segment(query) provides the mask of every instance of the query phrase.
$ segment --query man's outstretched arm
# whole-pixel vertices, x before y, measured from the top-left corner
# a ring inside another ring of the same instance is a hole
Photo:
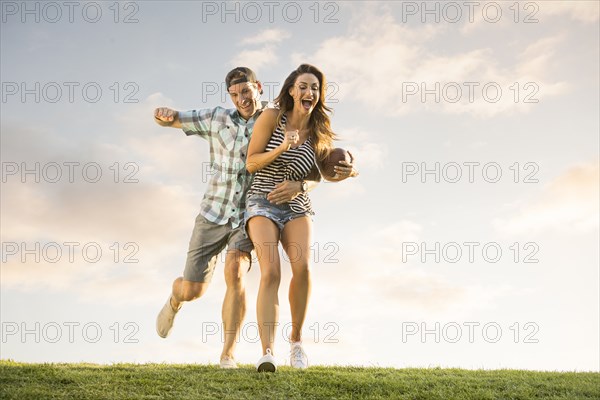
[[[179,111],[175,110],[165,107],[161,107],[154,110],[154,118],[155,122],[161,126],[170,127],[181,129],[181,124],[179,118]]]

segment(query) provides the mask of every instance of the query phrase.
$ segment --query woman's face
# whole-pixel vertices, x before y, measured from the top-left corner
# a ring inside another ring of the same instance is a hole
[[[310,114],[319,101],[320,91],[319,79],[314,75],[310,73],[305,73],[297,77],[293,87],[289,89],[289,93],[294,100],[294,108],[305,114]]]

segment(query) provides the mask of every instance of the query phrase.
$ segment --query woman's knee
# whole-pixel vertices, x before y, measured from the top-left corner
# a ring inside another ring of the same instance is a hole
[[[292,264],[292,274],[295,279],[309,280],[311,275],[310,266],[308,261],[301,261]]]
[[[270,269],[266,270],[262,270],[261,273],[261,285],[266,286],[274,287],[278,287],[280,283],[281,279],[281,274],[279,270],[275,269]]]

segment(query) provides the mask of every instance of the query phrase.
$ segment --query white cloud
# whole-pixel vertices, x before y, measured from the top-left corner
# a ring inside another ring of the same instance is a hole
[[[266,45],[260,48],[251,50],[244,50],[237,53],[230,62],[232,67],[241,66],[248,66],[254,70],[258,74],[258,70],[265,66],[274,64],[274,63],[278,62],[278,58],[272,45]]]
[[[232,67],[241,66],[248,66],[258,73],[262,67],[275,64],[279,59],[276,53],[277,45],[292,35],[285,30],[273,28],[274,29],[265,29],[253,36],[242,39],[241,45],[245,46],[245,49],[235,53],[235,56],[231,59],[230,63]],[[253,49],[247,47],[252,45],[261,46]]]
[[[381,171],[384,167],[387,157],[387,149],[380,143],[373,141],[373,138],[380,137],[381,135],[358,128],[342,128],[338,133],[341,139],[333,145],[351,151],[354,161],[355,168],[359,171],[359,176],[354,178],[349,178],[341,182],[331,182],[323,181],[322,184],[328,189],[318,194],[323,197],[328,201],[337,201],[352,198],[358,195],[367,193],[363,180],[368,172],[377,171]]]
[[[401,220],[386,225],[367,228],[362,231],[359,242],[354,244],[346,244],[347,249],[339,260],[343,265],[344,274],[340,274],[336,264],[324,264],[319,267],[321,279],[336,281],[335,291],[339,290],[338,296],[349,296],[363,305],[353,305],[353,309],[363,307],[368,315],[372,302],[362,302],[364,298],[378,299],[376,301],[386,307],[403,303],[408,306],[429,309],[442,308],[463,296],[462,290],[439,275],[406,265],[401,263],[401,250],[403,242],[418,242],[423,228],[413,221]],[[356,277],[360,276],[361,285],[357,285]]]
[[[106,304],[121,304],[127,301],[142,303],[152,300],[157,290],[166,290],[169,280],[181,272],[199,200],[177,187],[139,183],[126,188],[108,184],[79,184],[50,188],[46,185],[5,184],[2,196],[3,213],[2,220],[3,255],[6,261],[2,267],[2,287],[28,291],[48,290],[68,292],[85,301],[96,301]],[[33,255],[25,250],[35,250]],[[24,263],[21,259],[26,254]]]
[[[560,42],[560,37],[542,39],[528,47],[514,66],[502,66],[491,48],[482,48],[446,55],[437,51],[433,40],[444,33],[444,27],[429,25],[417,28],[411,28],[397,22],[388,14],[375,14],[372,9],[366,9],[347,35],[326,39],[312,55],[309,60],[319,66],[341,88],[338,97],[356,100],[369,109],[396,115],[425,110],[453,114],[471,114],[481,117],[491,117],[500,113],[526,112],[532,105],[523,101],[521,97],[534,91],[536,86],[522,87],[528,82],[533,82],[540,90],[532,97],[539,100],[546,96],[557,95],[566,89],[565,83],[548,80],[546,69],[542,68],[543,62],[552,59],[555,46]],[[515,103],[512,85],[519,81],[521,99]],[[307,55],[298,53],[291,56],[294,62],[308,59]],[[437,95],[425,93],[433,89]],[[496,94],[498,86],[502,94]]]
[[[360,163],[365,168],[377,170],[383,169],[385,161],[387,157],[387,150],[382,144],[374,142],[367,142],[363,143],[360,143],[356,146],[349,146],[348,149],[356,159],[356,163]]]
[[[109,241],[123,239],[150,244],[163,243],[165,239],[175,237],[185,230],[187,218],[194,214],[199,198],[177,186],[159,185],[145,183],[117,184],[109,182],[87,183],[66,183],[56,186],[46,183],[24,183],[4,183],[2,198],[3,211],[3,237],[7,240],[44,240],[50,238],[59,241]],[[161,234],[157,235],[155,230],[160,230]]]
[[[373,238],[375,242],[386,248],[398,248],[400,243],[409,241],[414,242],[418,241],[423,228],[421,225],[413,221],[407,220],[401,220],[382,227],[378,228],[369,236]]]
[[[264,29],[254,36],[248,37],[243,39],[241,43],[243,45],[257,45],[275,43],[283,42],[282,41],[291,37],[290,33],[281,29],[277,29]]]
[[[318,311],[327,314],[334,313],[336,305],[341,304],[354,310],[355,315],[383,316],[390,308],[397,311],[390,323],[409,315],[419,315],[423,318],[450,314],[461,315],[493,307],[498,298],[515,294],[515,288],[494,284],[490,285],[466,280],[462,277],[456,277],[446,269],[439,269],[416,262],[411,259],[407,262],[402,261],[403,243],[422,243],[425,232],[422,225],[414,221],[403,219],[366,227],[355,234],[357,239],[344,242],[338,245],[345,250],[336,256],[337,263],[328,263],[322,262],[315,266],[315,282],[335,282],[335,285],[327,285],[327,291],[316,290],[315,296],[320,298],[314,301],[324,306]],[[315,283],[315,287],[323,285]]]
[[[444,309],[449,306],[458,301],[462,301],[466,294],[466,290],[461,286],[450,282],[446,279],[439,275],[426,272],[422,270],[414,270],[402,268],[398,270],[392,275],[383,275],[373,280],[371,284],[379,288],[382,298],[385,298],[387,301],[403,307],[417,307],[429,310],[435,310]]]
[[[358,195],[366,193],[366,190],[360,181],[355,178],[348,178],[340,182],[331,182],[323,181],[318,185],[327,185],[322,189],[326,189],[322,195],[327,202],[334,201],[339,201],[345,199],[354,198]]]
[[[515,71],[521,82],[531,81],[536,82],[550,68],[560,63],[559,59],[554,58],[556,50],[565,39],[565,34],[558,34],[554,36],[543,38],[534,42],[525,48],[519,55],[520,63],[516,66]],[[558,83],[550,85],[546,82],[543,86],[544,93],[559,94],[564,87],[565,83]]]
[[[159,256],[164,250],[153,252],[143,248],[139,253],[131,253],[139,262],[126,264],[122,263],[118,264],[111,262],[113,255],[110,243],[100,243],[103,253],[103,259],[96,263],[85,262],[82,258],[82,246],[74,247],[74,262],[70,263],[68,259],[67,248],[63,246],[62,258],[56,263],[50,263],[42,256],[39,263],[35,262],[32,256],[27,256],[27,262],[23,263],[16,257],[8,256],[8,261],[2,265],[2,288],[37,293],[41,291],[68,293],[76,300],[85,303],[93,303],[116,306],[127,304],[153,304],[156,300],[156,293],[167,293],[172,281],[181,271],[183,267],[173,263],[173,246],[168,247],[171,253],[168,257],[164,255]],[[32,248],[30,243],[27,248]]]
[[[514,215],[493,220],[493,226],[499,231],[511,234],[538,233],[549,229],[564,232],[585,232],[598,229],[600,216],[599,211],[599,182],[600,178],[598,161],[576,166],[564,172],[545,187],[539,198],[524,206]]]
[[[598,21],[600,18],[600,3],[596,1],[546,1],[535,3],[535,4],[539,5],[539,11],[540,19],[546,15],[561,16],[567,16],[578,21],[586,23],[590,23]]]
[[[379,170],[383,169],[387,156],[387,149],[379,142],[373,140],[383,136],[380,133],[371,131],[367,128],[351,127],[349,128],[343,127],[338,133],[341,139],[336,145],[350,151],[355,158],[355,165],[362,170]]]
[[[144,175],[160,182],[167,180],[182,186],[194,185],[194,189],[201,189],[198,184],[206,184],[210,177],[208,168],[210,161],[207,142],[201,138],[192,136],[187,137],[182,130],[158,126],[153,119],[154,109],[158,107],[167,107],[180,110],[171,99],[160,93],[153,93],[137,105],[128,107],[127,112],[116,116],[120,129],[123,133],[121,143],[111,144],[120,147],[120,152],[127,155],[127,157],[141,160],[140,165],[140,175]]]
[[[202,160],[208,160],[208,150],[202,155],[199,147],[188,145],[195,138],[188,138],[179,130],[158,127],[152,120],[153,107],[172,104],[160,94],[154,94],[139,104],[128,109],[126,114],[115,116],[116,141],[106,143],[99,141],[84,144],[57,139],[57,133],[51,128],[9,129],[11,133],[3,142],[3,151],[10,151],[10,160],[18,160],[30,169],[38,162],[41,170],[51,162],[62,167],[62,179],[55,183],[48,182],[42,173],[38,184],[30,174],[24,183],[20,174],[8,176],[2,188],[2,243],[18,243],[20,252],[9,257],[2,267],[2,286],[24,290],[48,289],[69,291],[87,301],[94,300],[111,303],[118,303],[128,299],[134,302],[150,301],[158,287],[165,287],[164,282],[181,272],[189,238],[201,199],[199,187]],[[31,249],[37,244],[41,247],[51,242],[49,257],[42,255],[38,264],[30,254],[23,263],[20,256],[24,248]],[[102,178],[94,183],[84,178],[83,166],[92,161],[101,167]],[[89,244],[102,250],[102,258],[96,262],[87,262],[82,254],[82,247]],[[70,183],[65,162],[80,162]],[[120,161],[120,176],[116,183],[113,166]],[[134,162],[138,169],[124,169],[124,160]],[[74,261],[70,261],[69,248],[65,243],[74,243]],[[61,249],[62,257],[51,263],[57,247]],[[125,183],[124,178],[132,172],[136,182]],[[123,263],[128,255],[139,262]],[[119,253],[116,263],[114,243],[118,243]],[[126,243],[134,244],[125,248]]]

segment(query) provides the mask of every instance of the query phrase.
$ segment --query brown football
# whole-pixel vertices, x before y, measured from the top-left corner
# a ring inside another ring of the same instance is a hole
[[[329,155],[329,156],[324,159],[322,163],[322,173],[325,178],[330,180],[334,179],[335,174],[334,167],[338,165],[339,161],[346,161],[350,163],[352,162],[352,157],[349,152],[341,148],[334,148]]]

